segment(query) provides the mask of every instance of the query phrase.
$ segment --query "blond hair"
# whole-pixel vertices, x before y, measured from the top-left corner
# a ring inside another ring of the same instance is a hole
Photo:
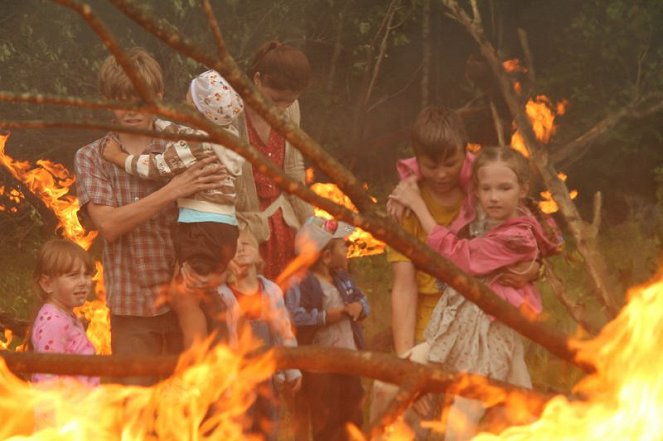
[[[468,140],[464,125],[459,115],[451,109],[441,106],[428,106],[418,114],[412,126],[410,133],[411,144],[417,158],[424,156],[437,162],[442,161],[459,152],[464,153]]]
[[[40,250],[37,257],[37,261],[33,273],[33,281],[42,299],[46,300],[47,295],[41,288],[38,281],[44,276],[53,277],[57,277],[78,269],[77,267],[81,262],[85,266],[86,272],[93,275],[97,269],[93,258],[87,251],[77,244],[70,240],[64,239],[54,239],[45,243]]]
[[[510,147],[501,147],[491,146],[489,147],[482,147],[476,159],[473,164],[472,173],[473,184],[478,188],[478,170],[482,167],[488,164],[499,162],[503,163],[515,173],[518,183],[522,187],[529,187],[531,174],[528,159],[518,151]]]
[[[77,244],[70,240],[64,239],[54,239],[45,243],[38,253],[35,267],[33,273],[33,282],[34,288],[39,296],[39,301],[34,309],[30,323],[26,333],[24,343],[27,350],[31,351],[33,348],[31,340],[32,331],[36,317],[41,306],[49,300],[49,295],[41,287],[40,281],[44,276],[51,277],[57,277],[78,270],[78,265],[83,264],[87,273],[91,275],[95,273],[96,269],[96,265],[94,259],[87,251]]]
[[[108,99],[119,100],[134,99],[139,97],[133,84],[122,67],[113,55],[109,55],[102,63],[98,75],[98,84],[101,94]],[[134,47],[125,52],[130,64],[137,75],[149,90],[154,94],[163,94],[164,88],[163,73],[160,65],[147,51],[139,47]]]

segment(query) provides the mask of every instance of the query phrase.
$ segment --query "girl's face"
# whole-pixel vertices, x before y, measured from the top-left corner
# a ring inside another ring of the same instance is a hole
[[[48,296],[48,302],[53,304],[64,311],[70,311],[74,308],[82,305],[91,291],[92,285],[92,276],[87,270],[83,262],[79,261],[74,266],[69,272],[58,276],[49,276],[45,275],[41,276],[39,283],[41,287]]]
[[[478,184],[477,195],[481,206],[488,217],[493,220],[504,221],[518,216],[518,209],[520,202],[527,194],[527,188],[521,185],[515,172],[503,162],[493,162],[480,167],[477,171]]]
[[[441,195],[449,193],[459,187],[459,177],[465,159],[465,155],[461,150],[441,161],[436,161],[425,156],[420,156],[417,160],[420,170],[421,175],[425,183],[432,192],[437,195]]]

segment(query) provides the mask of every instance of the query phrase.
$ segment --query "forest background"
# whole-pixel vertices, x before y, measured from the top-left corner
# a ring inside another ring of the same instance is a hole
[[[504,0],[479,2],[487,35],[503,60],[527,57],[518,30],[525,31],[532,62],[530,72],[521,74],[529,96],[544,94],[553,102],[568,101],[567,113],[557,117],[558,130],[548,146],[557,168],[568,175],[567,186],[578,191],[577,204],[583,217],[591,218],[592,198],[596,191],[603,192],[601,246],[612,273],[618,275],[621,290],[646,280],[658,268],[663,230],[663,162],[661,110],[663,99],[663,9],[659,0]],[[274,37],[301,47],[309,56],[315,74],[311,86],[301,97],[303,129],[368,185],[368,191],[382,201],[396,182],[395,159],[409,155],[408,128],[417,113],[425,104],[442,104],[461,111],[473,143],[488,145],[498,143],[492,102],[508,135],[512,125],[505,106],[474,41],[460,25],[447,17],[441,3],[428,0],[225,0],[212,2],[230,53],[244,66],[261,43]],[[96,78],[97,67],[108,51],[79,16],[51,2],[36,0],[1,0],[0,9],[0,90],[77,96],[94,100],[98,97]],[[18,184],[4,168],[0,168],[0,205],[6,208],[0,211],[0,309],[18,317],[26,317],[31,305],[30,276],[35,249],[52,234],[54,225],[36,201],[11,199],[9,190]],[[88,1],[97,16],[110,27],[124,47],[144,46],[158,58],[166,75],[166,102],[181,102],[191,77],[205,68],[176,54],[104,1]],[[72,171],[74,150],[100,136],[100,131],[56,129],[13,130],[5,148],[8,156],[33,163],[40,158],[62,163]],[[383,255],[353,260],[353,265],[377,312],[368,324],[370,335],[378,335],[389,323],[389,269]],[[147,1],[135,2],[154,12],[204,48],[214,48],[197,0]],[[0,102],[0,120],[27,119],[89,121],[91,110]],[[592,307],[571,242],[555,263],[562,271],[562,279],[578,304]],[[528,358],[539,383],[562,387],[572,378],[560,378],[547,353],[532,345]],[[570,335],[575,326],[549,294],[546,299],[546,308]],[[555,157],[555,148],[569,143],[597,126],[598,135]]]

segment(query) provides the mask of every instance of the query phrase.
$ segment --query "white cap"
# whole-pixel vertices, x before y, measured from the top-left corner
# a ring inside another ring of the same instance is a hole
[[[354,227],[344,222],[333,219],[326,219],[316,216],[311,216],[306,220],[304,224],[297,233],[295,239],[295,249],[297,254],[301,254],[305,250],[309,252],[321,252],[332,239],[339,238],[346,238],[354,231]]]
[[[209,70],[199,75],[192,80],[190,86],[190,94],[193,102],[198,111],[215,124],[225,126],[232,123],[244,109],[244,105],[240,96],[220,74],[213,70]]]

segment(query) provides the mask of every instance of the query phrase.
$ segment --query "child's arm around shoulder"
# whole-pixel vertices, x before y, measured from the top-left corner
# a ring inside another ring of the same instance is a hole
[[[401,181],[389,196],[390,200],[396,201],[412,211],[417,217],[422,227],[426,233],[430,233],[437,224],[421,195],[421,191],[419,187],[418,180],[414,175]]]

